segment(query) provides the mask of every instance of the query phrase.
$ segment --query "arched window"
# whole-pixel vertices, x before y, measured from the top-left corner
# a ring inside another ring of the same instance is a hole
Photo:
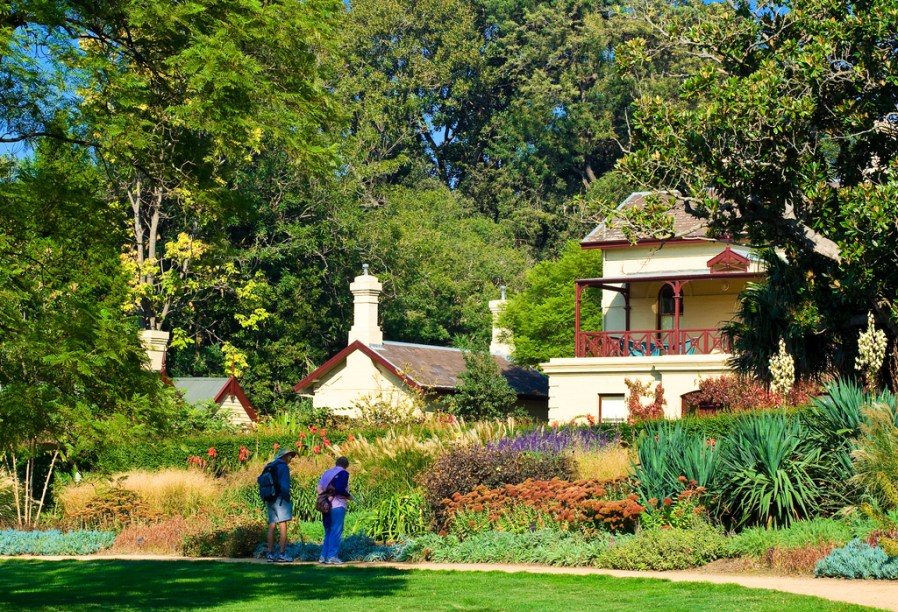
[[[674,291],[672,286],[668,284],[664,284],[661,288],[658,295],[658,330],[669,330],[673,329],[674,325],[675,305],[676,301],[674,295]],[[681,294],[679,302],[679,313],[681,317],[683,313],[683,297]]]

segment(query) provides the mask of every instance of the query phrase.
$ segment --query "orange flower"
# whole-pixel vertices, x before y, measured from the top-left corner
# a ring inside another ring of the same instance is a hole
[[[350,442],[354,441],[355,437],[352,433],[349,433],[347,438]]]
[[[321,437],[325,437],[326,435],[326,429],[321,429],[319,432],[319,433]]]
[[[315,433],[317,433],[318,429],[316,426],[311,426],[310,428],[310,432],[314,434]]]
[[[312,449],[315,454],[316,452],[316,454],[321,452],[321,446],[319,445],[317,445],[312,448]]]
[[[211,446],[208,450],[208,456],[212,458],[216,457],[217,456],[217,452],[215,448]]]
[[[277,451],[280,447],[279,443],[274,443],[273,448],[274,451]]]

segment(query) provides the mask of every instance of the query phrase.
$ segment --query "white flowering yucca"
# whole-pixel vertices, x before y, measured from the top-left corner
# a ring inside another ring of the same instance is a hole
[[[778,396],[784,396],[790,391],[794,384],[795,380],[794,361],[791,355],[787,352],[784,339],[780,339],[778,353],[770,358],[769,365],[771,376],[771,391]]]
[[[872,389],[876,387],[877,378],[885,357],[887,338],[884,332],[875,328],[873,313],[868,312],[868,327],[865,331],[860,332],[858,342],[858,354],[855,364],[856,370],[860,371],[864,377],[868,388]]]

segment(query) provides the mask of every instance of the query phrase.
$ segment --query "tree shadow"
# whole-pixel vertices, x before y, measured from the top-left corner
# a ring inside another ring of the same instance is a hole
[[[326,567],[314,565],[303,565],[168,561],[129,561],[118,560],[72,561],[10,560],[0,562],[0,602],[4,606],[29,609],[85,607],[110,607],[114,609],[183,608],[202,608],[236,603],[283,604],[323,601],[345,597],[370,598],[388,597],[405,587],[407,573],[402,570],[383,568]]]

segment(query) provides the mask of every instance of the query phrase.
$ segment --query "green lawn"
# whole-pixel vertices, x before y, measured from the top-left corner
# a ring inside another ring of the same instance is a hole
[[[863,609],[820,599],[726,585],[679,583],[650,579],[620,579],[611,577],[488,572],[408,571],[393,569],[180,561],[75,561],[1,560],[0,565],[0,606],[4,609],[67,609],[93,607],[111,609],[183,608],[259,610],[319,610],[331,608],[342,611],[407,610],[555,610],[570,612],[581,610],[739,610],[814,611]]]

